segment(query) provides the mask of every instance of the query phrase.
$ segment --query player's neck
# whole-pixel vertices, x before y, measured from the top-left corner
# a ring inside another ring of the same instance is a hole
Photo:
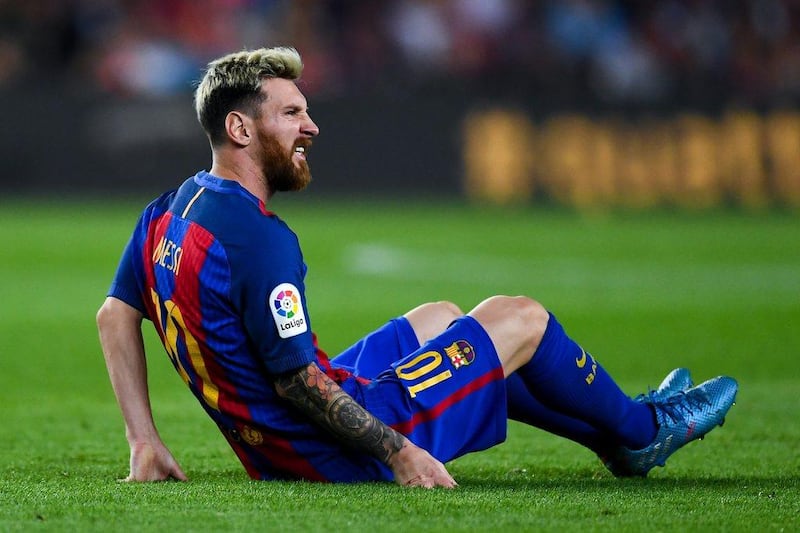
[[[215,176],[224,179],[232,180],[237,182],[248,191],[266,204],[270,197],[270,195],[263,178],[260,173],[248,168],[228,164],[215,158],[211,167],[210,173]]]

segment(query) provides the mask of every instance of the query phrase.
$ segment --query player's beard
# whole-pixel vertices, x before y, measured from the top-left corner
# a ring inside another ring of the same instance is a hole
[[[275,137],[271,135],[260,135],[260,142],[262,150],[262,172],[269,192],[298,191],[302,190],[311,182],[310,168],[305,160],[296,165],[292,158],[296,146],[303,146],[307,152],[312,140],[306,139],[298,140],[288,153]]]

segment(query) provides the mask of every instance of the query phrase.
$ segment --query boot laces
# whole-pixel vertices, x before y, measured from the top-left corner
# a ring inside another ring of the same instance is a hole
[[[660,409],[670,420],[673,423],[681,423],[694,414],[696,410],[699,410],[711,403],[707,393],[700,389],[695,389],[688,393],[680,391],[669,397],[660,401],[652,401],[653,405]],[[651,390],[649,394],[651,399],[653,394]]]

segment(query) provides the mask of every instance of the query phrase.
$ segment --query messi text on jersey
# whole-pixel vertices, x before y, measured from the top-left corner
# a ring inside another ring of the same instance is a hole
[[[154,249],[152,257],[153,263],[165,268],[173,272],[177,277],[183,253],[183,248],[171,240],[162,237]]]

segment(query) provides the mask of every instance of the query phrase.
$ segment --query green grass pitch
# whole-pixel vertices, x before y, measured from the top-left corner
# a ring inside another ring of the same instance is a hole
[[[191,479],[188,483],[124,484],[115,481],[126,475],[128,455],[123,426],[106,374],[93,320],[142,203],[4,201],[0,213],[0,531],[70,530],[237,531],[343,531],[742,530],[798,530],[800,526],[800,370],[800,216],[796,213],[627,213],[586,215],[536,208],[481,208],[459,203],[305,202],[300,198],[278,198],[274,207],[299,234],[309,266],[308,289],[311,316],[323,347],[333,354],[385,320],[427,300],[450,299],[466,309],[492,293],[532,295],[557,314],[569,333],[591,351],[630,394],[644,392],[675,366],[688,366],[698,381],[724,373],[740,379],[740,395],[725,424],[701,442],[692,443],[646,479],[615,480],[586,449],[535,429],[511,423],[507,442],[487,452],[466,456],[447,465],[461,486],[453,491],[408,490],[389,484],[332,485],[250,481],[219,434],[192,399],[148,329],[150,383],[156,420],[164,439]]]

